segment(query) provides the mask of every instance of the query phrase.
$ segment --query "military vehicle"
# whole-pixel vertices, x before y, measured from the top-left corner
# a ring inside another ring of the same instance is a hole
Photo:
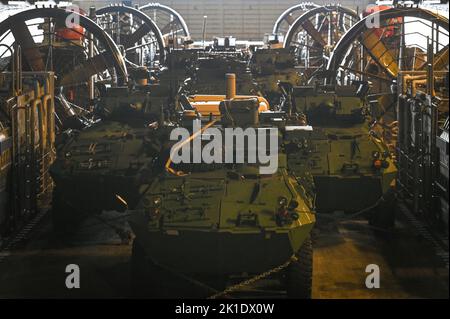
[[[287,171],[285,152],[280,148],[278,154],[278,167],[273,174],[262,174],[258,163],[245,162],[236,164],[212,163],[173,163],[167,152],[164,160],[159,162],[166,168],[156,178],[141,186],[139,203],[134,210],[130,210],[129,222],[136,237],[133,244],[132,261],[132,281],[134,290],[155,297],[206,297],[226,288],[230,280],[273,271],[284,284],[289,297],[310,298],[312,278],[312,249],[309,234],[315,222],[312,187],[312,180],[296,178]],[[204,135],[219,134],[223,138],[226,127],[253,128],[257,130],[266,130],[274,127],[266,125],[261,121],[260,104],[257,97],[235,98],[233,89],[228,88],[227,98],[220,102],[219,109],[224,116],[206,120],[206,116],[198,116],[196,120],[205,119],[206,125],[199,131],[193,131],[188,143],[198,137],[205,144]],[[237,152],[246,150],[234,145],[232,151],[235,157]],[[298,256],[297,260],[288,263],[292,255]],[[181,287],[187,284],[191,285],[186,292]],[[228,82],[234,81],[234,76],[228,76]],[[215,133],[209,132],[208,128],[213,128]],[[178,152],[177,148],[169,153]]]
[[[248,62],[249,56],[248,52],[229,45],[229,37],[227,38],[215,39],[213,46],[209,47],[204,50],[198,50],[198,57],[192,79],[190,90],[190,94],[203,94],[216,95],[221,94],[226,86],[225,75],[231,73],[236,74],[236,89],[238,94],[245,95],[255,95],[256,90],[251,73],[248,66]]]
[[[105,121],[93,125],[82,131],[72,131],[58,151],[58,157],[50,170],[51,174],[56,186],[53,194],[52,214],[54,227],[56,231],[63,234],[72,229],[85,217],[91,214],[100,213],[104,210],[117,210],[122,211],[137,202],[138,190],[142,180],[149,180],[154,173],[154,162],[162,148],[162,142],[165,138],[160,136],[157,123],[153,122],[152,127],[137,128],[126,123],[113,121]]]
[[[254,52],[250,60],[250,66],[252,75],[257,86],[257,90],[266,98],[268,99],[270,104],[274,107],[279,104],[282,95],[279,89],[278,84],[279,81],[289,83],[293,86],[297,86],[301,84],[301,76],[295,68],[295,60],[294,56],[289,49],[281,48],[270,48],[268,49],[259,49]]]
[[[162,144],[168,139],[165,135],[166,121],[175,107],[177,91],[184,80],[188,75],[187,62],[191,60],[194,53],[189,51],[173,50],[167,53],[160,30],[148,16],[133,8],[125,6],[113,6],[95,10],[91,9],[91,15],[97,18],[97,22],[119,43],[122,37],[122,45],[128,48],[123,58],[126,63],[127,77],[123,82],[111,85],[103,81],[95,83],[96,96],[92,100],[91,118],[96,119],[85,126],[64,132],[59,139],[58,158],[51,168],[51,173],[56,185],[53,195],[53,205],[52,210],[55,229],[58,233],[65,234],[77,227],[73,227],[86,216],[99,213],[103,210],[123,210],[137,203],[139,187],[142,179],[148,181],[154,173],[154,163],[162,149]],[[152,38],[156,44],[141,50],[133,45],[140,42],[144,38]],[[129,17],[133,17],[134,28],[141,27],[139,32],[131,37],[130,32]],[[114,29],[108,24],[118,20],[118,15],[125,18]],[[151,56],[148,52],[156,53]]]
[[[64,133],[59,144],[57,159],[51,168],[51,173],[56,185],[53,196],[54,228],[62,233],[74,228],[72,223],[79,221],[85,216],[107,210],[122,210],[137,203],[138,190],[142,180],[148,181],[154,173],[154,162],[163,148],[164,141],[169,140],[165,130],[171,125],[169,116],[175,107],[176,87],[183,71],[177,70],[163,70],[157,74],[143,67],[140,72],[132,73],[128,86],[103,87],[94,109],[94,113],[98,121],[81,130],[71,130]]]
[[[318,212],[329,212],[333,211],[356,212],[373,208],[370,220],[375,224],[392,227],[394,220],[393,206],[394,200],[392,189],[396,176],[397,170],[388,148],[381,138],[372,130],[367,103],[365,99],[368,88],[367,83],[361,82],[348,86],[299,86],[292,89],[291,107],[296,112],[305,114],[310,129],[286,131],[285,140],[288,159],[288,168],[295,174],[302,174],[309,171],[313,176],[317,194],[316,204]]]

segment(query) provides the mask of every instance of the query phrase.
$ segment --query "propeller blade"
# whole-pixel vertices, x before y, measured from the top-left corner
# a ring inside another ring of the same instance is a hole
[[[139,28],[125,39],[123,39],[123,43],[122,43],[125,49],[129,48],[129,47],[133,46],[141,39],[150,31],[150,27],[146,24],[142,24]]]
[[[16,44],[20,45],[23,53],[23,57],[32,71],[45,71],[45,65],[42,53],[37,46],[24,20],[20,21],[16,21],[11,29],[13,35],[15,39]]]
[[[77,66],[68,73],[63,75],[59,82],[60,85],[65,86],[70,86],[82,83],[88,81],[90,77],[103,71],[108,68],[108,60],[112,59],[108,52],[104,52],[89,59]]]
[[[327,43],[322,37],[320,33],[319,33],[311,22],[312,21],[306,20],[302,25],[306,32],[319,44],[323,47],[326,45],[327,45]]]

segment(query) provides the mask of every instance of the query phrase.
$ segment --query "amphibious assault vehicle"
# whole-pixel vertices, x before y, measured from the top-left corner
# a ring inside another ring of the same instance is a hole
[[[54,228],[58,232],[62,234],[74,228],[75,224],[88,215],[100,213],[104,210],[117,210],[122,211],[137,202],[138,191],[141,181],[150,179],[155,172],[153,170],[154,162],[161,149],[159,131],[155,129],[133,127],[125,123],[111,121],[99,123],[80,132],[73,132],[58,152],[58,158],[52,166],[50,171],[56,186],[54,190],[52,211]]]
[[[257,85],[258,92],[261,92],[263,96],[267,98],[272,106],[275,107],[279,102],[281,97],[281,93],[278,87],[278,81],[290,83],[293,87],[301,84],[302,77],[297,69],[295,69],[295,59],[293,54],[286,48],[271,48],[269,49],[259,49],[254,52],[250,60],[250,66],[253,77]]]
[[[193,75],[190,91],[190,94],[209,94],[214,95],[221,94],[226,86],[225,75],[231,73],[236,74],[236,90],[238,94],[247,95],[254,95],[256,87],[253,82],[252,74],[248,68],[248,57],[243,51],[228,51],[224,52],[216,51],[206,52],[200,51],[196,63],[196,69]]]
[[[81,130],[69,130],[60,139],[57,159],[50,169],[51,174],[56,186],[53,195],[53,205],[52,209],[55,229],[63,234],[74,228],[74,222],[80,221],[84,217],[107,210],[123,210],[137,203],[138,190],[143,180],[147,182],[154,173],[154,163],[162,150],[164,141],[169,139],[165,134],[165,115],[170,109],[170,94],[169,77],[165,82],[137,85],[130,87],[116,87],[106,88],[97,102],[95,112],[99,121]]]
[[[259,137],[261,132],[273,132],[276,142],[281,136],[278,129],[261,122],[260,103],[257,97],[236,97],[234,76],[228,76],[227,96],[219,104],[220,115],[213,118],[198,114],[197,120],[206,122],[201,130],[191,130],[189,139],[184,139],[185,143],[195,143],[195,139],[204,146],[203,153],[210,143],[222,143],[212,152],[220,158],[210,163],[203,161],[195,163],[173,163],[168,154],[164,161],[164,169],[156,178],[141,186],[139,203],[135,209],[130,211],[129,223],[136,236],[133,244],[132,263],[132,282],[135,291],[156,297],[208,297],[226,289],[234,280],[273,271],[278,281],[283,283],[289,297],[306,298],[311,297],[312,271],[312,249],[309,234],[315,222],[314,205],[314,194],[310,192],[312,180],[296,178],[287,169],[286,155],[281,147],[276,148],[278,165],[272,173],[261,173],[261,162],[249,160],[250,155],[245,155],[245,160],[235,163],[220,162],[226,152],[232,152],[234,158],[238,159],[238,154],[246,154],[249,149],[260,151],[248,142],[247,147],[239,144],[222,147],[228,130],[236,128],[251,130],[258,133],[257,145],[268,136]],[[195,155],[194,146],[187,149],[190,157]],[[175,145],[170,154],[178,153],[180,149]],[[288,263],[293,254],[297,259]]]
[[[309,130],[286,131],[285,141],[288,158],[288,168],[296,174],[302,174],[309,171],[313,176],[317,194],[316,206],[318,212],[329,212],[333,211],[356,212],[372,208],[371,221],[384,226],[392,225],[394,220],[393,206],[394,200],[391,190],[394,185],[397,170],[388,148],[381,138],[372,130],[365,96],[368,88],[366,82],[348,86],[308,86],[292,87],[291,109],[304,114],[309,125],[311,125]]]

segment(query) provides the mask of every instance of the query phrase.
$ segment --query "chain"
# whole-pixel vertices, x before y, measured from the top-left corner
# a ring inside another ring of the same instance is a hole
[[[207,298],[210,299],[215,299],[226,296],[227,295],[231,293],[242,289],[254,283],[280,271],[286,268],[291,262],[295,262],[299,259],[294,255],[292,255],[289,259],[289,260],[282,264],[272,269],[262,273],[242,282],[227,288],[221,292],[219,292]]]

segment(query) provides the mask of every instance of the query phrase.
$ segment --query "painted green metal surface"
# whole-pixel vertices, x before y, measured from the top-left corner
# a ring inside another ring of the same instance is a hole
[[[371,132],[366,103],[363,97],[358,97],[356,87],[319,88],[315,87],[296,87],[294,91],[295,106],[297,111],[306,115],[308,124],[312,125],[312,130],[293,130],[286,133],[286,147],[288,151],[288,167],[296,174],[303,174],[309,172],[313,175],[317,193],[317,208],[319,212],[340,211],[357,211],[368,207],[376,203],[393,185],[397,171],[390,153],[384,142]]]
[[[274,267],[286,261],[293,254],[297,252],[314,225],[313,197],[308,196],[302,185],[286,170],[284,154],[280,154],[280,167],[274,175],[260,175],[246,163],[233,167],[207,164],[185,176],[175,176],[168,173],[163,173],[149,185],[143,185],[141,189],[143,193],[141,202],[128,221],[142,246],[154,261],[173,270],[193,274],[221,274],[258,273]],[[283,208],[289,216],[281,220],[280,212]]]

